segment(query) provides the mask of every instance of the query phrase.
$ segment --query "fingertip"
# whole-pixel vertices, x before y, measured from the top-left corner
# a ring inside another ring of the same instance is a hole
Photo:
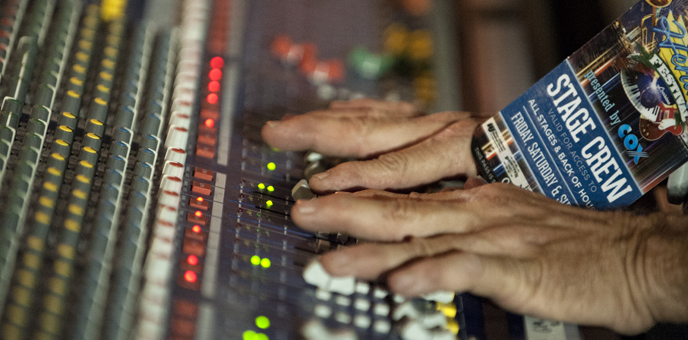
[[[350,276],[355,274],[351,272],[351,266],[352,260],[347,251],[334,251],[325,254],[320,258],[321,263],[327,272],[336,277],[346,276]]]
[[[389,274],[387,278],[387,283],[392,291],[403,296],[410,297],[414,297],[422,295],[428,288],[425,287],[427,282],[414,271],[406,269],[400,269]]]
[[[345,176],[343,178],[340,174],[340,170],[336,167],[329,170],[315,175],[310,178],[309,182],[310,188],[317,192],[334,192],[349,189],[347,182],[351,180]]]

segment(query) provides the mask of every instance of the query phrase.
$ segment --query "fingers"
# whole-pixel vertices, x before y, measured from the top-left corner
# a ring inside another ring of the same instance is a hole
[[[268,122],[262,129],[263,138],[268,144],[281,150],[312,150],[328,155],[342,157],[354,157],[363,158],[397,149],[415,143],[428,137],[441,130],[455,121],[465,116],[463,113],[451,112],[437,114],[410,119],[390,119],[382,117],[374,117],[338,114],[333,116],[316,113],[292,117],[286,120]]]
[[[410,188],[442,179],[462,175],[475,176],[477,172],[470,150],[470,143],[474,129],[477,123],[472,120],[463,120],[453,124],[430,138],[408,148],[384,154],[375,159],[364,161],[345,162],[325,172],[314,176],[309,183],[312,189],[318,192],[339,191],[360,188],[385,189],[395,189]]]
[[[406,296],[419,296],[439,291],[469,292],[480,296],[489,297],[503,305],[513,304],[517,297],[527,296],[528,292],[520,291],[524,286],[531,287],[537,282],[540,275],[540,270],[534,262],[507,257],[480,255],[463,252],[454,252],[421,260],[395,271],[388,276],[387,281],[391,289],[396,293]],[[510,306],[515,308],[520,306]]]
[[[321,257],[321,261],[326,270],[334,276],[353,276],[369,280],[375,280],[385,273],[415,259],[421,259],[438,255],[453,251],[469,252],[473,254],[495,256],[510,256],[516,258],[525,258],[533,256],[537,251],[537,246],[526,241],[519,233],[526,234],[533,232],[520,228],[509,228],[507,233],[501,231],[495,232],[491,230],[460,235],[455,234],[438,236],[427,238],[414,238],[407,242],[378,244],[369,243],[354,246],[327,253]]]
[[[407,102],[380,101],[366,98],[357,99],[346,101],[335,101],[331,103],[330,108],[333,109],[362,109],[373,110],[386,115],[397,117],[413,117],[421,115],[423,114],[417,110],[415,106]]]
[[[408,236],[420,237],[452,232],[466,232],[482,226],[485,222],[480,219],[470,206],[463,209],[457,205],[457,201],[393,199],[386,199],[382,200],[355,196],[350,194],[336,194],[309,200],[299,200],[292,209],[291,216],[295,223],[306,230],[321,232],[343,232],[358,238],[385,241],[401,240]]]

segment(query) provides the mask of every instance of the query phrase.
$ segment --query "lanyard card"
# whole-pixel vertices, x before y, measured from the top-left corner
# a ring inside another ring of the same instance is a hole
[[[562,203],[597,209],[613,209],[629,205],[662,181],[673,171],[688,161],[688,133],[685,128],[688,117],[688,35],[685,23],[688,19],[688,0],[643,0],[606,28],[503,110],[477,128],[472,143],[472,151],[481,174],[487,181],[512,183],[526,189],[544,194]]]

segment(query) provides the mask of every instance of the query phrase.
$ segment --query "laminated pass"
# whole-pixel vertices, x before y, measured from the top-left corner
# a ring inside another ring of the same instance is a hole
[[[688,161],[688,132],[685,127],[688,117],[688,33],[685,25],[688,20],[688,0],[643,0],[606,28],[493,118],[486,121],[476,129],[471,148],[481,174],[487,181],[512,183],[526,189],[544,194],[562,203],[603,210],[623,207],[629,205],[662,181],[673,171]]]

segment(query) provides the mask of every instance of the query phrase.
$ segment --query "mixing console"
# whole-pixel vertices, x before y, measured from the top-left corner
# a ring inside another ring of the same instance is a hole
[[[329,101],[369,96],[380,98],[413,100],[429,108],[436,104],[433,34],[426,28],[429,17],[410,16],[386,1],[354,0],[224,0],[150,1],[146,13],[169,12],[170,5],[179,17],[173,28],[158,23],[165,20],[137,20],[143,4],[104,0],[102,4],[49,0],[0,0],[0,95],[3,99],[0,114],[0,197],[4,205],[0,215],[0,336],[4,339],[351,339],[468,339],[461,297],[439,293],[426,299],[408,300],[389,293],[382,284],[329,277],[314,259],[321,252],[358,242],[344,235],[309,234],[293,225],[288,214],[296,198],[312,195],[303,179],[326,168],[329,161],[320,155],[273,151],[259,138],[262,125],[287,113],[300,113],[326,106]]]

